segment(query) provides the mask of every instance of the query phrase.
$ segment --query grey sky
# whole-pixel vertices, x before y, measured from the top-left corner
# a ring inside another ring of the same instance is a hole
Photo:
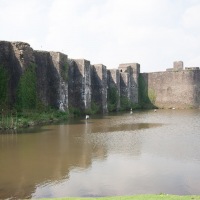
[[[131,62],[137,62],[141,64],[141,71],[145,72],[154,71],[162,71],[171,66],[174,60],[183,60],[186,66],[200,66],[200,0],[0,0],[0,5],[1,9],[0,16],[0,40],[17,41],[21,41],[28,42],[34,49],[38,49],[60,51],[66,54],[71,58],[84,58],[91,61],[92,64],[101,63],[105,65],[109,68],[117,68],[120,63]]]

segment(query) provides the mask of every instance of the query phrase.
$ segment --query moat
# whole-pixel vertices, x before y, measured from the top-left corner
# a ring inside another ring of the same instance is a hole
[[[157,194],[162,193],[183,195],[196,194],[200,195],[200,110],[159,110],[156,112],[152,111],[136,111],[132,114],[128,113],[124,113],[92,116],[89,120],[81,119],[72,119],[64,124],[50,125],[23,131],[18,134],[4,134],[0,135],[0,199],[11,198],[65,197],[70,196],[90,197],[143,194]]]

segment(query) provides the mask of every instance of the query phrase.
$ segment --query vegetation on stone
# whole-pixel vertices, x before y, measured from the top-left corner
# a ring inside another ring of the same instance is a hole
[[[147,83],[145,81],[144,77],[141,75],[139,75],[139,80],[138,78],[139,86],[139,100],[141,108],[149,108],[147,109],[155,108],[155,105],[154,104],[156,99],[156,95],[154,90],[153,89],[149,89]]]
[[[101,112],[100,109],[100,105],[99,105],[93,101],[91,103],[91,108],[90,109],[86,109],[84,113],[85,114],[93,115]]]
[[[3,109],[6,105],[7,107],[7,103],[8,87],[8,82],[9,80],[8,73],[4,67],[0,65],[0,109]]]
[[[16,113],[46,112],[52,109],[58,110],[59,109],[67,113],[71,116],[78,116],[88,114],[102,113],[120,111],[126,111],[137,108],[153,108],[157,107],[162,108],[198,108],[200,104],[200,100],[198,87],[200,84],[199,76],[200,72],[199,68],[187,68],[184,70],[182,61],[175,62],[173,67],[166,72],[148,73],[140,73],[140,64],[136,63],[130,63],[120,64],[118,69],[107,70],[106,66],[101,64],[97,65],[91,65],[90,61],[83,59],[68,59],[68,56],[59,52],[37,51],[33,50],[29,44],[21,42],[14,42],[0,41],[0,58],[0,113],[3,119],[1,125],[7,121],[5,126],[13,127],[14,121],[12,116],[19,116]]]
[[[154,90],[150,88],[148,90],[148,95],[149,99],[152,104],[155,104],[156,99],[156,95],[155,90]]]
[[[64,120],[68,119],[68,112],[62,112],[58,110],[52,109],[43,105],[37,98],[36,83],[36,66],[33,64],[27,68],[23,73],[20,79],[17,91],[17,98],[15,107],[11,108],[11,109],[6,106],[8,82],[8,76],[6,70],[2,67],[0,67],[0,93],[3,95],[0,95],[0,103],[1,107],[0,114],[0,130],[11,129],[15,129],[23,127],[27,127],[36,125],[41,124],[48,123],[59,120]]]
[[[117,105],[118,107],[119,95],[116,88],[114,87],[110,87],[108,90],[108,110],[109,112],[113,112],[118,110]]]
[[[18,86],[17,95],[17,101],[16,106],[18,110],[29,109],[36,109],[37,96],[36,89],[36,76],[35,67],[37,67],[33,64],[27,68],[22,75]]]

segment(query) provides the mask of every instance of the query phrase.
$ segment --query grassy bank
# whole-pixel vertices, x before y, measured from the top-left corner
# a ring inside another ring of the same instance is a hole
[[[114,197],[110,197],[94,198],[62,198],[55,198],[53,199],[60,200],[200,200],[200,196],[184,196],[168,195],[163,194],[161,195],[138,195],[132,196]],[[44,198],[43,200],[45,200]]]
[[[21,112],[11,111],[7,111],[1,112],[0,117],[0,130],[4,130],[13,129],[23,128],[32,126],[54,122],[68,119],[68,114],[67,112],[63,112],[56,110],[51,109],[53,110],[41,111],[41,112],[37,110],[38,111],[25,110]]]

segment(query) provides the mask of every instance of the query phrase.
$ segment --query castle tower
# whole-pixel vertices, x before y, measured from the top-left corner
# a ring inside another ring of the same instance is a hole
[[[59,92],[59,100],[58,98],[59,109],[62,111],[66,111],[68,108],[68,72],[69,68],[68,63],[68,56],[62,53],[58,52],[50,52],[50,53],[52,60],[53,63],[59,75],[59,78],[60,82],[58,90]]]
[[[91,108],[91,68],[90,61],[88,61],[84,59],[76,59],[74,60],[69,60],[69,106],[72,106],[73,108],[77,108],[81,110],[82,111],[86,111],[86,110]]]
[[[107,107],[107,71],[106,66],[105,66],[101,64],[96,64],[91,67],[91,72],[92,96],[92,102],[100,106],[100,110],[102,113],[106,113],[108,112]]]
[[[116,103],[114,110],[118,111],[120,108],[120,75],[119,70],[113,69],[109,69],[111,70],[107,70],[107,75],[108,79],[107,77],[108,91],[108,102],[109,100],[109,93],[113,90],[114,93],[116,90],[116,98],[115,98],[117,102]],[[112,101],[111,103],[113,103]]]
[[[120,74],[120,78],[121,96],[128,98],[132,103],[138,104],[139,98],[138,89],[139,91],[138,85],[138,81],[140,70],[140,64],[136,63],[128,63],[124,64],[120,64],[118,70],[119,68]]]
[[[184,69],[183,61],[174,61],[173,63],[173,67],[174,71],[180,71]]]

